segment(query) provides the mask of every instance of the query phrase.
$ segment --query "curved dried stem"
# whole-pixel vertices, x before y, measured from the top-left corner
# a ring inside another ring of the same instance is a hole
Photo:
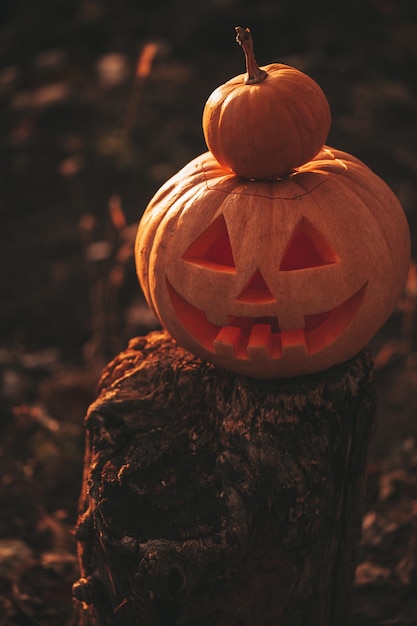
[[[242,48],[245,54],[247,74],[245,80],[245,84],[254,84],[262,82],[267,76],[267,72],[259,67],[255,58],[253,47],[253,42],[251,33],[248,28],[245,29],[239,26],[235,28],[237,35],[236,40]]]

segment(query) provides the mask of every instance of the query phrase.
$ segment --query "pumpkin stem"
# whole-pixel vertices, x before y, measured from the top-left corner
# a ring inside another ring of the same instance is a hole
[[[267,72],[259,67],[254,56],[253,46],[253,42],[250,30],[247,28],[245,29],[241,27],[235,27],[236,34],[237,32],[236,40],[242,48],[245,54],[247,74],[245,80],[245,84],[254,84],[262,82],[267,76]]]

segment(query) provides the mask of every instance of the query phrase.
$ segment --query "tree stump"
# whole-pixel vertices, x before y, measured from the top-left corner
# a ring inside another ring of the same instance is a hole
[[[107,366],[100,383],[99,396],[87,412],[85,471],[76,533],[82,578],[74,584],[75,623],[85,626],[346,626],[351,623],[353,577],[359,545],[367,459],[376,416],[371,357],[364,351],[346,363],[314,375],[270,381],[255,380],[223,371],[203,362],[181,348],[165,333],[157,331],[136,339]]]

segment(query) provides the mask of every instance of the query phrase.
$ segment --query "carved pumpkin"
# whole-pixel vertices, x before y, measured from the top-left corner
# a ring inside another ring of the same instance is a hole
[[[135,249],[138,277],[148,303],[162,324],[180,344],[203,359],[235,372],[259,378],[285,377],[322,370],[349,358],[365,346],[391,313],[404,285],[409,263],[410,246],[408,225],[399,202],[385,183],[361,162],[349,154],[326,147],[318,155],[287,178],[279,181],[249,181],[225,171],[209,152],[194,159],[160,189],[149,204],[139,225]]]
[[[203,112],[203,130],[207,146],[220,164],[249,179],[264,179],[284,177],[297,167],[314,157],[321,149],[326,140],[329,131],[331,118],[328,102],[322,90],[313,79],[296,69],[285,64],[271,64],[259,69],[253,53],[250,31],[237,27],[238,39],[244,50],[247,63],[247,74],[237,76],[216,89],[208,99]]]

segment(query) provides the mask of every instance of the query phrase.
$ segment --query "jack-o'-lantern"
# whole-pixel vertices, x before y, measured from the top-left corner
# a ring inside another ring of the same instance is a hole
[[[399,202],[385,183],[357,158],[325,146],[316,157],[280,181],[245,180],[222,168],[209,152],[197,157],[174,176],[158,191],[148,206],[139,225],[135,249],[138,277],[148,303],[162,324],[181,345],[203,359],[235,372],[259,378],[283,377],[319,371],[348,359],[365,346],[390,315],[404,285],[409,263],[410,246],[408,225]]]
[[[284,64],[275,63],[259,68],[253,52],[252,38],[249,29],[237,28],[237,39],[245,52],[247,73],[238,75],[216,89],[209,97],[204,107],[202,125],[207,146],[221,165],[246,178],[266,179],[286,176],[294,169],[314,157],[321,149],[327,138],[331,120],[329,104],[322,90],[312,78],[295,68]]]

